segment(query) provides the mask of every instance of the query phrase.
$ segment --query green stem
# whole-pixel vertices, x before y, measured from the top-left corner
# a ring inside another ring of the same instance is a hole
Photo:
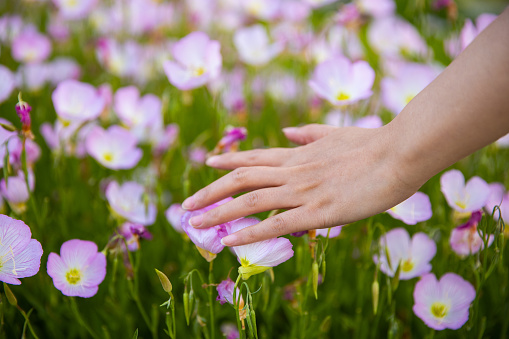
[[[209,267],[209,292],[208,290],[209,297],[210,317],[210,329],[211,333],[210,338],[213,339],[215,338],[215,332],[214,313],[213,292],[214,288],[213,287],[213,261],[211,261]]]
[[[16,306],[25,319],[24,330],[23,328],[23,332],[24,334],[27,324],[30,331],[30,332],[34,337],[35,339],[39,339],[37,335],[35,333],[29,320],[29,317],[33,309],[28,312],[28,314],[18,305],[16,305]]]
[[[148,316],[143,307],[140,300],[138,295],[137,290],[133,285],[132,281],[129,281],[129,285],[132,297],[136,304],[143,319],[147,326],[150,330],[154,339],[158,337],[157,332],[153,327]]]
[[[174,301],[175,303],[175,298],[174,298],[172,293],[170,293],[170,295],[172,299],[171,307],[172,313],[173,331],[173,338],[176,338],[176,329],[175,312],[175,308]]]
[[[236,314],[237,324],[238,329],[239,333],[239,338],[242,339],[243,337],[243,333],[241,324],[240,319],[239,310],[239,306],[237,302],[237,288],[241,278],[241,277],[240,273],[235,283],[233,291],[233,303]]]
[[[96,334],[86,323],[82,317],[80,313],[74,297],[70,297],[71,303],[71,308],[72,310],[75,315],[78,322],[82,327],[86,329],[87,332],[95,339],[99,339],[99,338]]]

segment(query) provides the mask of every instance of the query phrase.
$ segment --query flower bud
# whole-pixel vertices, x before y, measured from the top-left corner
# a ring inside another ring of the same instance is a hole
[[[318,299],[317,294],[318,281],[319,273],[318,274],[319,270],[318,264],[315,260],[312,265],[312,280],[314,295],[315,295],[315,299]]]
[[[17,300],[15,296],[11,290],[5,282],[4,283],[4,291],[8,300],[11,305],[16,306],[17,306]]]
[[[377,280],[376,280],[372,283],[372,287],[373,305],[373,311],[376,316],[377,313],[379,298],[379,284]]]
[[[156,269],[155,270],[157,275],[165,292],[166,292],[169,294],[172,290],[172,285],[170,281],[166,275],[162,272]]]

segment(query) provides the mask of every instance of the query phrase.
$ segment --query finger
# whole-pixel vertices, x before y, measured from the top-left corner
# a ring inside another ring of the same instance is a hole
[[[265,240],[292,233],[308,229],[311,223],[306,216],[307,214],[304,207],[298,207],[269,218],[255,225],[247,227],[241,230],[227,236],[222,239],[222,243],[227,246],[239,246]]]
[[[290,196],[285,188],[266,188],[247,193],[235,199],[217,207],[200,215],[195,216],[189,221],[192,226],[199,228],[204,228],[222,224],[236,219],[269,210],[293,208],[298,206],[293,198],[291,202],[284,198]]]
[[[284,128],[283,132],[288,139],[293,142],[297,144],[302,145],[310,143],[322,138],[338,128],[333,126],[328,125],[318,124],[311,124],[300,127],[294,127]]]
[[[291,149],[279,148],[273,148],[269,149],[261,149],[239,152],[232,152],[210,157],[206,162],[207,165],[215,168],[226,169],[234,169],[239,167],[260,166],[275,166],[273,167],[281,166],[289,156]]]
[[[282,175],[283,168],[278,168],[259,166],[253,167],[244,167],[238,168],[231,172],[225,175],[209,185],[203,188],[187,199],[183,202],[182,207],[188,210],[196,210],[210,205],[221,200],[239,193],[267,187],[274,187],[284,185],[285,175]]]

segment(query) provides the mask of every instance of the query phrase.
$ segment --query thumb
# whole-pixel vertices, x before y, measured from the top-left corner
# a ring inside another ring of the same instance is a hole
[[[333,126],[328,125],[318,124],[311,124],[300,127],[293,127],[283,128],[283,132],[288,139],[296,144],[303,145],[311,143],[325,136],[338,128]]]

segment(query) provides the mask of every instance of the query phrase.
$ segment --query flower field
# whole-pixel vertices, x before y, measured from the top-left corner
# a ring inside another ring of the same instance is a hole
[[[203,221],[203,213],[233,200],[232,196],[200,210],[190,210],[191,195],[229,172],[212,168],[213,156],[231,152],[278,147],[298,147],[286,138],[283,129],[314,123],[343,127],[379,128],[389,123],[422,90],[436,78],[508,5],[502,1],[436,0],[355,0],[351,2],[328,0],[7,0],[0,3],[0,216],[0,338],[509,338],[509,259],[505,253],[509,207],[509,134],[433,177],[411,197],[383,213],[346,225],[300,232],[241,246],[226,247],[221,239],[284,211],[268,211],[207,228],[194,228]]]

